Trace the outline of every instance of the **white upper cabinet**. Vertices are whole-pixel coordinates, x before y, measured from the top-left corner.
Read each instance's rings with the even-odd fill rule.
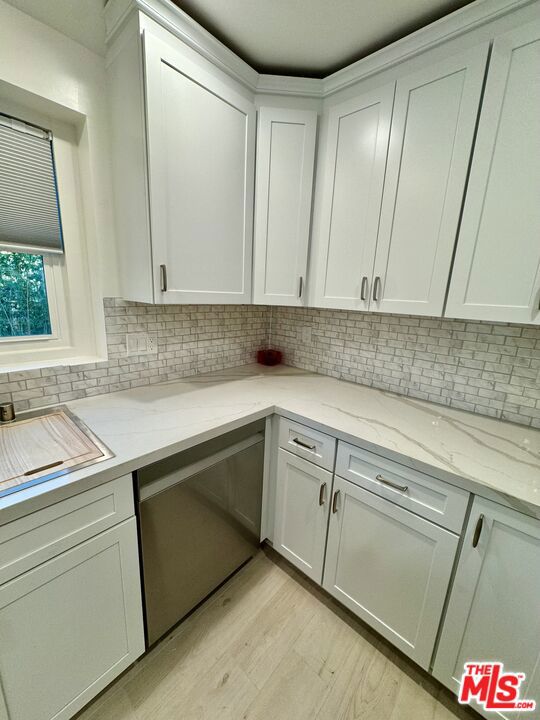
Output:
[[[445,315],[451,317],[538,324],[540,320],[539,304],[540,300],[540,22],[533,22],[498,37],[494,43],[456,254]]]
[[[189,56],[180,43],[173,46],[145,32],[144,41],[151,230],[155,301],[167,303],[247,303],[251,301],[251,276],[255,135],[255,107],[228,82]]]
[[[483,660],[503,662],[507,670],[527,674],[520,691],[522,698],[533,699],[540,704],[540,613],[539,609],[540,587],[540,521],[490,501],[475,497],[453,585],[433,670],[435,676],[452,690],[457,693],[465,662]],[[529,717],[531,713],[504,712],[500,714],[489,712],[486,717],[513,718]]]
[[[369,307],[369,283],[372,274],[383,187],[395,85],[392,83],[330,108],[328,118],[326,156],[323,160],[323,184],[317,247],[318,258],[314,304],[320,307],[365,310]]]
[[[310,223],[317,122],[317,113],[313,111],[264,107],[259,110],[255,209],[253,298],[255,303],[283,305],[304,305]]]
[[[487,59],[488,43],[433,65],[427,63],[425,68],[397,81],[379,232],[373,277],[370,310],[425,315],[442,315],[462,201]]]

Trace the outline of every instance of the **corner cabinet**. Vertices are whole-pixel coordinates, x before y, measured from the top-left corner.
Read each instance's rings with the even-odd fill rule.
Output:
[[[536,21],[497,37],[494,43],[462,220],[445,314],[449,317],[523,323],[540,323],[540,22]]]
[[[263,107],[259,110],[257,144],[256,197],[255,212],[253,298],[255,303],[278,305],[303,305],[305,295],[311,213],[317,122],[317,111]]]
[[[323,167],[323,194],[318,227],[318,265],[315,304],[324,307],[428,315],[442,315],[489,48],[486,43],[459,55],[451,57],[359,97],[330,108],[327,119],[326,154]]]
[[[256,113],[252,95],[215,66],[141,14],[136,14],[110,50],[109,73],[113,138],[113,161],[124,298],[151,303],[250,303],[251,295]]]
[[[540,700],[540,521],[488,500],[475,498],[460,557],[433,669],[433,674],[456,694],[466,661],[502,661],[508,671],[526,673],[526,679],[519,690],[522,698]],[[531,715],[515,713],[499,714],[508,719]]]
[[[316,459],[316,431],[280,417],[279,449],[276,448],[274,549],[422,667],[429,671],[453,569],[470,493],[388,459],[340,441],[335,455],[335,439],[325,434],[327,452],[318,456],[318,462],[332,469],[328,470],[297,455],[310,449]],[[292,453],[282,447],[290,436]],[[348,474],[352,481],[340,476]]]
[[[458,543],[458,536],[362,488],[336,476],[334,483],[323,586],[332,595],[425,669],[429,668]]]
[[[131,518],[0,586],[0,718],[11,720],[68,720],[142,654],[144,650],[136,520]]]

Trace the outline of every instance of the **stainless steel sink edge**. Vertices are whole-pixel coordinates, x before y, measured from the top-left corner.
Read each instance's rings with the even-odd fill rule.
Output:
[[[95,434],[84,422],[64,405],[56,405],[36,410],[18,413],[15,419],[7,423],[2,423],[2,427],[14,425],[18,422],[36,417],[40,417],[61,412],[65,413],[70,419],[98,448],[102,454],[101,456],[64,469],[54,471],[36,478],[30,479],[26,482],[0,491],[0,498],[5,497],[12,494],[49,481],[51,480],[92,465],[113,458],[114,454]]]

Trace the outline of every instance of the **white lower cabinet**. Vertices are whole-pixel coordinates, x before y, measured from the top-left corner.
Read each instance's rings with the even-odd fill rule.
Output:
[[[479,498],[475,498],[463,545],[433,670],[435,676],[456,693],[466,661],[501,661],[510,672],[525,672],[526,678],[520,688],[520,697],[535,700],[540,706],[540,521],[493,502]],[[524,718],[531,716],[530,712],[490,713],[486,717]]]
[[[144,652],[144,643],[136,521],[133,517],[0,586],[0,718],[10,720],[68,720]]]
[[[314,581],[321,583],[322,579],[330,497],[332,486],[332,473],[321,468],[280,448],[277,466],[276,501],[276,522],[274,540],[274,547],[292,563]]]
[[[458,543],[458,536],[374,494],[336,476],[334,482],[323,587],[353,612],[425,669],[429,668]]]

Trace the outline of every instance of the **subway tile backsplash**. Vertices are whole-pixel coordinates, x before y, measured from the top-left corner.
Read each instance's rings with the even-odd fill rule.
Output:
[[[445,405],[540,428],[540,327],[368,313],[313,309],[276,307],[271,310],[271,343],[283,351],[285,363],[300,368]]]
[[[157,306],[126,302],[117,298],[106,298],[104,302],[108,355],[108,361],[69,367],[65,366],[0,374],[0,402],[13,401],[18,411],[180,378],[254,362],[257,349],[266,346],[268,339],[268,313],[266,307],[250,306]],[[148,333],[157,339],[157,352],[149,355],[126,355],[126,333]]]
[[[108,361],[87,365],[49,368],[0,374],[0,402],[13,400],[18,411],[175,379],[254,362],[257,349],[270,345],[283,350],[285,363],[322,374],[540,428],[540,327],[328,310],[255,306],[156,306],[125,302],[115,297],[104,300],[107,335]],[[126,356],[126,333],[147,333],[156,339],[157,351],[150,355]]]

